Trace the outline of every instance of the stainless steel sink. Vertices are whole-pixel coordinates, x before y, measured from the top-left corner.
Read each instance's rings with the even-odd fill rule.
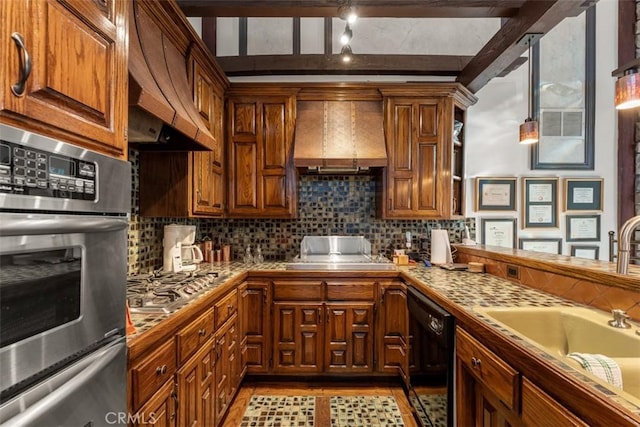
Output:
[[[302,241],[300,255],[286,265],[286,270],[308,270],[331,271],[395,271],[397,266],[384,257],[375,257],[371,255],[371,244],[361,236],[356,237],[348,236],[305,236]]]

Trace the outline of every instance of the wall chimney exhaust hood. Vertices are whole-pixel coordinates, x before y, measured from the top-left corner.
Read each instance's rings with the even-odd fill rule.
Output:
[[[313,100],[311,101],[298,101],[297,106],[294,145],[294,165],[304,173],[323,173],[332,174],[367,173],[372,168],[388,166],[383,126],[383,110],[381,101],[349,101]]]
[[[134,147],[141,150],[192,151],[212,150],[217,142],[203,121],[194,104],[187,76],[187,69],[185,57],[153,18],[150,3],[137,1],[128,1],[130,18],[129,43],[129,118],[128,141]]]

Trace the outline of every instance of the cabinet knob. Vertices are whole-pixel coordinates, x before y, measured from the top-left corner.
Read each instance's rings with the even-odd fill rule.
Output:
[[[162,375],[166,374],[167,370],[167,366],[165,365],[163,365],[156,368],[156,374],[158,375]]]
[[[24,95],[26,87],[26,82],[30,75],[32,67],[30,56],[26,48],[23,36],[19,32],[14,32],[11,37],[18,48],[22,53],[22,57],[20,63],[21,68],[19,80],[10,87],[13,94],[19,97]]]
[[[471,363],[473,368],[478,369],[481,367],[481,360],[477,358],[473,357],[472,356]]]
[[[206,334],[206,329],[200,329],[199,328],[198,333],[200,336],[205,336]]]
[[[229,312],[233,311],[233,306],[232,304],[229,304],[228,303],[227,308]]]

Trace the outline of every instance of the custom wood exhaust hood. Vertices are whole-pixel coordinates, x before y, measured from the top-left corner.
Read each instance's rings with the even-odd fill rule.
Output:
[[[166,29],[161,28],[162,9],[150,2],[138,0],[129,2],[130,25],[129,38],[129,143],[139,149],[162,150],[212,150],[217,143],[203,121],[194,104],[187,74],[186,59],[182,49],[170,39]]]
[[[311,173],[348,173],[367,172],[371,167],[387,167],[387,157],[383,126],[383,109],[381,101],[357,101],[313,100],[297,102],[297,110],[294,143],[294,164],[304,172]]]

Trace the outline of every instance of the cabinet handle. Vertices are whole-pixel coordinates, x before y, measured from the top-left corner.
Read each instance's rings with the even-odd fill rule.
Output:
[[[319,307],[317,310],[317,314],[318,318],[317,323],[320,324],[321,322],[321,310]]]
[[[26,87],[25,83],[29,77],[32,69],[31,59],[25,45],[23,36],[19,32],[14,32],[11,36],[19,50],[23,53],[20,62],[21,69],[20,72],[20,79],[15,84],[11,86],[11,90],[13,94],[19,97],[24,95]]]
[[[197,191],[196,189],[197,199],[197,203],[200,204],[202,200],[202,194],[200,189],[198,189]],[[200,184],[201,186],[201,183]]]
[[[389,211],[393,210],[392,204],[393,206],[392,198],[389,198],[388,209]]]
[[[200,336],[205,336],[206,332],[206,329],[200,329],[199,328],[198,333]]]
[[[156,374],[158,375],[162,375],[166,374],[167,370],[167,366],[165,365],[163,365],[156,368]]]
[[[232,304],[228,304],[227,306],[228,312],[232,312],[233,310],[233,306]]]

